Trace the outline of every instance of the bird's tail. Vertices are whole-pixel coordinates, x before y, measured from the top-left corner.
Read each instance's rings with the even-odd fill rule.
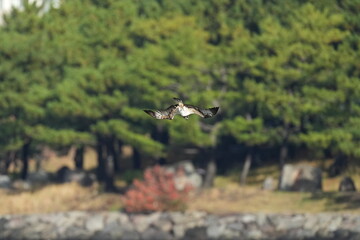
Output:
[[[220,107],[212,107],[214,108],[202,109],[199,111],[201,112],[203,116],[201,117],[205,118],[209,118],[212,117],[218,112],[219,108]]]
[[[212,115],[214,115],[218,112],[219,108],[220,107],[212,107],[214,108],[209,108],[210,112],[211,110]]]

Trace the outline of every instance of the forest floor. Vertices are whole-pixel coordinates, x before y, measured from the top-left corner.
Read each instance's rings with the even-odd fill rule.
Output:
[[[188,210],[200,210],[212,213],[222,214],[237,213],[242,212],[247,213],[251,212],[274,213],[301,213],[334,212],[360,214],[360,192],[350,193],[340,193],[336,190],[342,177],[328,178],[324,173],[323,180],[323,192],[315,193],[286,192],[261,190],[262,181],[269,175],[278,180],[279,172],[276,166],[264,166],[250,171],[250,175],[246,186],[239,186],[238,181],[239,171],[234,171],[230,174],[226,176],[218,176],[215,180],[215,184],[213,188],[203,191],[192,198],[188,205]],[[113,193],[104,193],[97,183],[91,187],[82,187],[75,183],[68,183],[66,184],[51,184],[33,191],[11,192],[0,190],[0,214],[15,214],[42,213],[79,210],[94,211],[108,210],[113,211],[121,210],[121,195]],[[66,165],[73,167],[72,162],[69,157],[57,158],[56,157],[46,162],[42,165],[46,171],[54,172],[61,167]],[[94,167],[96,163],[94,153],[90,152],[86,154],[85,168],[90,169]],[[342,174],[353,177],[358,190],[360,186],[360,176],[359,171],[351,170],[353,171]],[[116,184],[123,187],[125,183],[124,179],[118,179]],[[308,163],[313,165],[317,163],[313,161]],[[34,163],[30,166],[33,167]]]

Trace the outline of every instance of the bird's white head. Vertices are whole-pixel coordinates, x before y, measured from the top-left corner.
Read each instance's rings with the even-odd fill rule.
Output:
[[[176,103],[180,105],[178,106],[183,106],[183,101],[179,98],[173,98]]]

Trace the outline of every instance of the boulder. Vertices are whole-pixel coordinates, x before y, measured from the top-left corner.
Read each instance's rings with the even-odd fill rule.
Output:
[[[270,191],[274,190],[274,178],[270,176],[266,177],[263,183],[262,188],[264,190],[270,190]]]
[[[174,174],[175,178],[175,185],[178,190],[183,190],[186,185],[189,184],[195,189],[199,189],[202,185],[203,181],[201,174],[196,170],[192,162],[190,161],[182,161],[172,165],[163,167],[165,168],[167,172],[170,172]]]
[[[0,188],[9,189],[11,186],[11,181],[9,176],[8,175],[4,175],[0,174]]]
[[[287,164],[283,167],[282,171],[279,184],[279,190],[288,191],[293,191],[312,192],[322,190],[322,173],[320,168],[315,167],[308,165],[297,165]]]
[[[13,181],[12,185],[12,189],[19,191],[28,191],[32,189],[34,187],[27,181],[26,181],[19,179],[17,179]]]
[[[45,185],[49,183],[50,179],[49,174],[43,170],[41,170],[34,172],[30,172],[27,177],[27,180],[29,184],[34,186]]]
[[[67,175],[69,171],[71,171],[69,167],[65,166],[61,167],[61,168],[57,170],[56,175],[56,181],[60,183],[64,183],[65,181],[66,175]]]
[[[343,177],[339,185],[339,191],[342,192],[352,192],[356,191],[355,183],[354,183],[353,179],[347,176],[346,176],[344,177]]]
[[[58,183],[77,182],[83,186],[90,186],[96,181],[96,177],[95,174],[86,172],[81,170],[72,170],[66,166],[64,166],[58,170],[56,174]]]

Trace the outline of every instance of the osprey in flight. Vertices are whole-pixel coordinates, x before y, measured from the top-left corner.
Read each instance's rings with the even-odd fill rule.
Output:
[[[178,114],[187,119],[189,118],[189,115],[194,114],[198,115],[204,118],[208,118],[214,116],[218,111],[219,107],[215,107],[206,109],[201,109],[195,106],[184,104],[182,100],[178,98],[172,98],[178,103],[174,105],[172,105],[164,110],[144,110],[146,113],[153,117],[157,119],[167,119],[171,120]]]

